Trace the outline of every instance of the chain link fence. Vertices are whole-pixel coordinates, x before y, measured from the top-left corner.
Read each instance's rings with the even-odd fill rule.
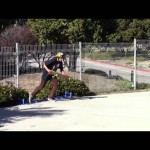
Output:
[[[19,87],[25,88],[29,91],[31,91],[39,84],[41,76],[43,62],[53,55],[60,51],[64,53],[65,57],[64,65],[64,69],[71,76],[75,79],[82,80],[89,87],[91,91],[98,93],[116,90],[115,81],[116,79],[123,78],[133,82],[135,73],[135,56],[136,53],[136,82],[150,83],[149,77],[150,65],[149,57],[150,41],[148,40],[137,40],[136,45],[136,52],[135,54],[135,47],[134,42],[128,43],[98,43],[64,44],[60,44],[38,45],[19,45],[18,50],[18,63],[16,63],[17,55],[15,46],[9,47],[0,47],[0,83],[5,84],[16,85],[17,75],[17,68],[19,68],[19,72],[18,81]]]
[[[146,69],[146,70],[150,71],[150,40],[137,40],[137,68]]]
[[[79,44],[60,44],[40,45],[22,45],[16,44],[16,48],[15,46],[7,47],[0,47],[0,83],[4,85],[7,85],[20,87],[25,88],[29,91],[33,90],[37,84],[39,84],[40,79],[43,65],[44,60],[45,61],[58,52],[63,52],[65,56],[64,64],[64,70],[67,72],[78,72],[80,68],[79,63],[77,64],[79,57],[80,52],[79,51]],[[79,74],[78,77],[79,79]]]
[[[1,82],[5,79],[7,79],[11,78],[11,82],[10,80],[6,80],[6,84],[11,85],[14,83],[15,83],[16,66],[16,57],[15,53],[16,51],[16,47],[14,46],[10,47],[0,47],[0,79],[1,83],[0,81],[1,85],[3,82]]]
[[[127,77],[125,74],[126,74],[126,70],[122,69],[125,68],[132,69],[133,65],[134,51],[134,43],[83,43],[82,46],[82,53],[84,65],[82,65],[86,68],[81,68],[85,71],[89,70],[90,69],[100,70],[105,71],[109,76],[109,74],[114,75],[120,75],[128,79],[130,79],[130,76]],[[120,69],[115,69],[114,67],[118,68]],[[118,73],[121,71],[123,73]],[[95,61],[95,66],[94,64]]]
[[[150,40],[137,40],[136,43],[136,66],[137,70],[136,75],[136,80],[137,82],[141,82],[141,81],[145,83],[150,83]]]

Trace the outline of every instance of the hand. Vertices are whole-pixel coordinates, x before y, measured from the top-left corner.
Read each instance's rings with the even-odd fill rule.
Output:
[[[68,74],[64,71],[62,71],[61,74],[66,75]]]
[[[56,73],[52,70],[48,70],[48,74],[54,75]]]

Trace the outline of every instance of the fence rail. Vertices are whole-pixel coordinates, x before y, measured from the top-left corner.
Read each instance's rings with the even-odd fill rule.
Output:
[[[16,46],[4,47],[0,47],[0,81],[1,83],[6,79],[7,84],[10,84],[10,76],[14,85],[20,84],[21,80],[20,81],[21,75],[27,74],[31,76],[35,73],[41,73],[43,61],[47,60],[50,56],[54,55],[59,51],[63,52],[66,58],[64,63],[64,67],[69,71],[81,73],[79,75],[79,79],[82,80],[82,76],[84,72],[88,72],[90,70],[97,72],[104,72],[109,75],[115,75],[120,76],[129,80],[131,79],[131,73],[133,74],[135,67],[135,55],[134,42],[129,42],[131,43],[125,42],[127,43],[97,43],[63,44],[59,44],[37,45],[18,45],[18,54],[16,50],[17,48]],[[134,71],[134,78],[136,75],[136,82],[143,82],[147,83],[150,82],[148,79],[148,74],[144,75],[146,71],[150,71],[150,60],[149,62],[150,54],[150,40],[137,40],[136,45],[136,63],[137,75]],[[139,67],[141,69],[146,69],[142,73],[138,71]],[[18,63],[16,63],[16,57],[18,57]],[[16,73],[18,68],[18,74]],[[18,82],[17,80],[18,77]]]
[[[77,66],[76,61],[79,56],[79,45],[77,44],[59,44],[39,45],[22,45],[16,44],[16,46],[2,47],[0,47],[0,80],[7,79],[11,77],[15,77],[14,79],[16,80],[15,83],[16,86],[19,86],[19,82],[18,80],[20,75],[25,74],[31,74],[39,72],[39,74],[42,70],[42,67],[43,61],[47,60],[50,56],[54,55],[58,52],[63,52],[66,57],[64,64],[64,65],[68,67],[69,70],[76,71],[76,67],[80,68]],[[18,56],[18,60],[17,58]]]

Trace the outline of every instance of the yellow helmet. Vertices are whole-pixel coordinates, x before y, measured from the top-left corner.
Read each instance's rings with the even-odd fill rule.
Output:
[[[56,55],[56,57],[61,58],[63,58],[63,53],[62,52],[58,52]]]

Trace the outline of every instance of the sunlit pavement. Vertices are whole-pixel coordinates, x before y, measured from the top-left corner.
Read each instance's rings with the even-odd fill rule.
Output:
[[[0,108],[0,131],[150,131],[150,92],[139,92],[137,93],[111,94],[109,95],[100,95],[88,97],[83,97],[79,99],[69,100],[63,100],[52,102],[47,101],[30,104],[20,105],[12,107],[4,108]]]

